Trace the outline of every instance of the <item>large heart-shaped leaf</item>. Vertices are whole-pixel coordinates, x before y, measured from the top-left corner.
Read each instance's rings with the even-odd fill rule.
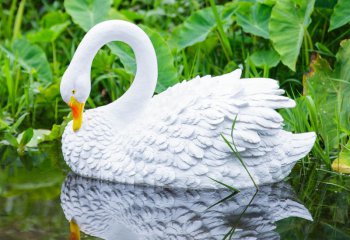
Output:
[[[350,107],[347,100],[350,99],[350,60],[348,56],[350,55],[350,40],[341,41],[341,47],[336,56],[337,58],[334,71],[332,71],[328,62],[319,56],[312,62],[310,74],[305,75],[304,86],[304,93],[312,96],[318,109],[319,123],[318,131],[327,145],[331,148],[337,148],[339,145],[339,136],[350,136],[350,127],[349,123],[350,115]]]
[[[68,21],[65,22],[60,24],[58,24],[54,25],[49,28],[43,28],[36,32],[32,32],[27,34],[27,38],[32,42],[35,43],[39,42],[44,43],[54,42],[57,38],[68,26],[70,22]]]
[[[333,81],[331,80],[332,70],[328,62],[324,59],[318,56],[311,63],[310,68],[310,72],[304,76],[304,95],[311,95],[315,103],[316,107],[319,111],[317,112],[318,118],[318,124],[317,131],[325,142],[327,149],[328,147],[332,148],[338,146],[337,136],[336,117],[334,108],[337,104],[336,92],[336,88]]]
[[[250,59],[255,66],[261,68],[271,68],[277,66],[277,65],[280,61],[280,57],[275,51],[271,49],[272,50],[263,50],[255,52],[250,56]]]
[[[63,23],[69,20],[69,15],[66,13],[59,11],[49,11],[49,12],[45,14],[42,18],[40,22],[41,27],[45,28],[49,28],[55,25],[58,25]]]
[[[269,25],[270,38],[276,51],[280,54],[282,62],[291,69],[295,71],[295,67],[300,50],[302,44],[305,31],[311,22],[310,16],[313,11],[315,0],[279,0],[273,8]]]
[[[135,75],[136,71],[136,63],[134,54],[131,48],[126,44],[122,42],[111,42],[113,43],[109,43],[108,46],[115,55],[118,56],[123,65],[126,72],[130,74]]]
[[[156,90],[157,93],[161,92],[165,90],[169,87],[174,85],[174,84],[178,83],[178,79],[177,70],[174,65],[174,59],[171,53],[171,51],[167,43],[159,33],[145,26],[142,26],[143,30],[147,33],[151,40],[154,46],[157,57],[158,67],[158,80]]]
[[[164,91],[167,88],[177,83],[178,81],[177,71],[174,65],[174,59],[171,53],[171,51],[166,42],[160,34],[145,26],[141,26],[150,38],[154,46],[156,52],[158,64],[158,80],[156,90],[157,93]],[[136,70],[135,58],[133,53],[131,49],[124,44],[118,43],[112,43],[108,45],[114,54],[115,53],[119,57],[125,68],[130,74],[135,74]]]
[[[64,3],[65,8],[68,14],[72,17],[73,21],[86,31],[87,31],[96,24],[105,20],[107,20],[109,11],[111,7],[112,0],[65,0]]]
[[[340,126],[342,131],[346,131],[347,135],[350,135],[350,126],[349,122],[350,116],[350,107],[349,103],[350,95],[350,57],[349,59],[350,53],[350,40],[345,40],[340,43],[341,47],[338,52],[336,56],[337,62],[336,60],[335,68],[332,80],[338,83],[337,89],[338,97],[338,107],[337,112],[338,110],[340,114],[339,119]]]
[[[329,31],[336,29],[350,22],[350,1],[348,0],[339,0],[336,5],[334,9],[334,11],[331,17]]]
[[[110,9],[112,1],[108,0],[99,1],[95,0],[86,1],[78,0],[65,0],[65,7],[67,11],[72,17],[74,22],[78,24],[86,31],[96,24],[109,18],[108,13]],[[174,60],[170,50],[166,42],[160,34],[144,26],[143,28],[150,38],[155,48],[158,61],[158,80],[156,92],[160,92],[173,85],[178,82],[177,77],[177,72],[174,66]],[[128,73],[135,74],[136,70],[136,67],[134,55],[131,49],[126,44],[120,43],[110,43],[108,45],[112,51],[114,53],[119,57],[125,68]]]
[[[253,4],[246,2],[239,2],[239,6],[236,12],[236,18],[237,24],[241,26],[244,31],[267,39],[269,38],[269,34],[268,25],[271,13],[271,7],[258,3]]]
[[[26,39],[16,39],[12,45],[12,52],[4,47],[0,45],[0,49],[5,52],[8,56],[10,58],[17,61],[27,71],[31,73],[36,73],[40,81],[44,83],[52,82],[52,72],[48,61],[45,53],[39,46],[32,44]]]
[[[176,27],[172,33],[172,35],[169,40],[171,46],[179,51],[187,47],[203,41],[207,38],[208,34],[217,26],[217,22],[213,13],[212,8],[208,7],[195,12],[189,17],[180,25]],[[233,13],[233,11],[223,11],[225,10],[223,6],[216,6],[217,10],[222,22],[224,23],[228,21]]]

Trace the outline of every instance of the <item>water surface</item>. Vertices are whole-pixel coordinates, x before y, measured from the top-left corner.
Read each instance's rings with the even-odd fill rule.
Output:
[[[40,150],[27,152],[20,157],[15,149],[8,147],[0,147],[0,239],[67,239],[69,235],[69,219],[74,218],[82,230],[82,239],[166,239],[197,239],[223,239],[225,235],[234,232],[231,239],[350,239],[349,207],[350,199],[350,178],[326,171],[316,164],[298,164],[286,182],[264,186],[256,193],[255,189],[245,189],[228,200],[209,209],[207,208],[231,194],[229,190],[194,190],[159,188],[160,187],[127,185],[83,178],[70,173],[63,161],[59,143],[47,145],[41,145]]]

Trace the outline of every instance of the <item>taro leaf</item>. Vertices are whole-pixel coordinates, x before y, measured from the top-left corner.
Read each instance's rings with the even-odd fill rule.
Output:
[[[305,76],[304,83],[304,93],[312,96],[316,106],[319,110],[318,114],[320,122],[318,131],[326,143],[332,148],[337,148],[339,144],[339,131],[348,136],[350,135],[350,128],[349,124],[350,114],[350,107],[347,100],[350,99],[350,60],[348,57],[350,54],[350,40],[345,40],[341,42],[341,47],[336,56],[337,60],[335,64],[335,69],[332,71],[327,61],[318,56],[311,64],[311,72]]]
[[[350,139],[347,144],[343,148],[339,155],[339,157],[333,161],[332,165],[332,169],[335,171],[342,173],[346,173],[350,174]]]
[[[214,16],[212,8],[208,7],[195,12],[189,17],[185,20],[183,24],[180,25],[175,28],[169,40],[171,46],[175,48],[179,51],[189,46],[191,46],[197,43],[204,41],[212,30],[217,26],[217,23]],[[224,6],[217,6],[217,10],[222,22],[225,24],[230,18],[233,12],[234,11],[224,11]]]
[[[31,42],[35,43],[39,42],[44,43],[54,42],[61,33],[66,29],[69,24],[69,21],[66,21],[66,22],[59,24],[54,25],[49,28],[45,28],[38,30],[40,31],[29,33],[28,32],[27,37]]]
[[[257,3],[259,3],[271,6],[275,5],[275,4],[277,0],[256,0]]]
[[[331,17],[329,31],[331,31],[340,27],[350,22],[350,1],[348,0],[339,0],[336,5],[334,9],[333,13]]]
[[[86,31],[87,31],[96,24],[105,20],[108,18],[108,13],[111,7],[112,0],[64,0],[64,6],[68,14],[72,17],[73,21]]]
[[[318,118],[318,129],[316,129],[324,141],[326,145],[330,147],[330,148],[337,147],[338,143],[336,118],[335,111],[336,113],[335,107],[337,104],[337,98],[335,82],[331,80],[332,70],[328,62],[324,59],[318,56],[310,63],[310,71],[308,74],[304,75],[304,79],[303,83],[304,87],[304,95],[311,95],[316,107],[319,111],[317,112]]]
[[[108,46],[114,54],[118,56],[124,67],[127,73],[134,75],[136,72],[136,63],[134,54],[131,48],[126,44],[122,42],[111,42],[113,43],[109,43]]]
[[[27,39],[32,43],[48,43],[53,42],[55,38],[54,36],[54,32],[50,31],[50,29],[40,29],[40,30],[35,32],[31,32],[26,35]]]
[[[245,32],[268,39],[269,37],[269,32],[268,25],[271,13],[271,7],[261,4],[257,3],[253,4],[246,2],[240,2],[236,14],[237,19],[237,24],[241,26]]]
[[[280,56],[273,50],[264,50],[253,53],[250,57],[250,58],[252,62],[256,67],[263,68],[271,68],[277,66],[277,65],[280,61]]]
[[[345,40],[340,43],[341,46],[336,56],[337,61],[336,61],[334,73],[332,80],[338,83],[337,94],[338,92],[338,107],[337,112],[338,110],[340,114],[339,119],[340,126],[342,131],[346,132],[347,135],[350,135],[350,126],[349,122],[350,118],[350,107],[349,103],[350,95],[350,57],[349,59],[350,53],[350,40]]]
[[[276,51],[280,54],[282,62],[292,70],[295,71],[295,67],[300,50],[302,44],[305,31],[311,22],[310,16],[313,11],[314,5],[315,0],[279,0],[273,8],[269,25],[270,38]]]
[[[13,51],[13,55],[8,56],[17,60],[19,64],[29,72],[37,72],[38,78],[41,82],[52,82],[52,74],[49,63],[46,56],[44,51],[38,46],[30,43],[27,39],[16,39],[12,46]]]
[[[109,10],[108,19],[116,19],[128,21],[133,21],[130,19],[122,13],[114,8],[112,8]]]
[[[108,18],[108,12],[110,12],[111,0],[105,0],[101,1],[93,0],[88,1],[76,0],[65,0],[65,7],[67,11],[72,17],[74,22],[78,24],[86,31],[96,24]],[[177,82],[177,72],[173,63],[174,61],[169,48],[161,35],[144,26],[143,28],[150,38],[155,48],[158,61],[158,80],[156,92],[160,92],[173,85]],[[123,64],[126,71],[131,74],[135,74],[136,70],[135,58],[133,52],[126,44],[120,43],[110,43],[108,45],[112,51],[114,53],[118,56]]]
[[[147,33],[151,40],[154,46],[157,57],[158,67],[158,80],[156,90],[157,93],[161,92],[177,83],[178,83],[178,79],[177,70],[174,65],[174,59],[171,53],[171,51],[167,43],[160,34],[145,26],[142,26],[143,30]]]
[[[45,14],[41,20],[41,26],[46,29],[52,27],[52,26],[61,24],[69,20],[69,15],[60,11],[55,11],[51,12],[51,11],[46,14]]]
[[[177,83],[178,81],[177,71],[174,65],[174,59],[171,53],[171,51],[166,42],[160,34],[145,26],[141,26],[150,38],[152,42],[156,52],[158,65],[158,80],[156,90],[157,93],[164,91],[167,88]],[[125,44],[121,43],[112,43],[108,45],[111,49],[120,59],[128,73],[135,74],[136,70],[135,58],[133,53],[130,47]]]

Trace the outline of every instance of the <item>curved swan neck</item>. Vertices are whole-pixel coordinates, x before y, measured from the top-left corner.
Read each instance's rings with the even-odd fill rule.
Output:
[[[116,103],[118,103],[118,108],[123,107],[121,103],[133,106],[132,110],[136,111],[138,105],[142,105],[141,103],[152,97],[157,83],[157,76],[158,72],[156,55],[152,43],[149,38],[143,30],[134,24],[125,21],[117,20],[110,20],[98,24],[88,31],[79,45],[73,58],[70,66],[78,67],[78,71],[82,73],[88,73],[89,77],[88,80],[90,80],[90,74],[92,62],[98,50],[104,45],[113,41],[120,41],[129,45],[132,49],[135,55],[137,68],[135,78],[129,89]],[[83,84],[91,84],[90,82]],[[129,112],[131,111],[129,106]]]

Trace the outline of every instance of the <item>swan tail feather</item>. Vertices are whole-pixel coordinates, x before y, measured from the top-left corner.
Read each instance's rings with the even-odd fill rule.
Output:
[[[308,133],[292,134],[291,136],[285,145],[287,150],[286,153],[287,159],[286,157],[285,162],[282,166],[286,171],[290,172],[296,162],[306,156],[311,150],[315,142],[316,138],[316,134],[313,132],[306,132]]]

